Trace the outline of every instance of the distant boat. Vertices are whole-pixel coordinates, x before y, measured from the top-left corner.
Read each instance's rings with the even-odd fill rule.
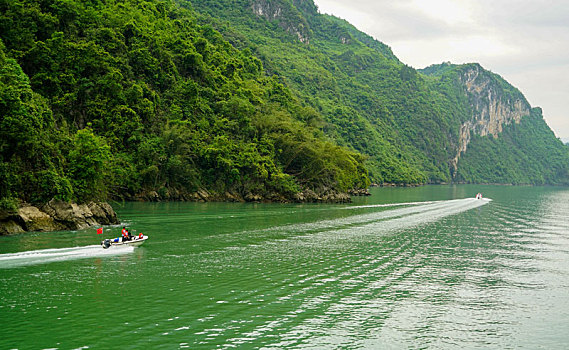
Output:
[[[477,193],[476,197],[474,198],[479,199],[483,199],[482,194],[483,193]]]

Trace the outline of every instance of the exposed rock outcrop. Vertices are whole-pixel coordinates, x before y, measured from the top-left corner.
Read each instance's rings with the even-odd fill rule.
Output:
[[[308,23],[293,5],[287,2],[283,1],[253,0],[251,2],[251,8],[256,15],[270,21],[277,21],[280,27],[287,31],[289,33],[297,37],[300,42],[307,44],[309,44],[310,38],[310,31]]]
[[[0,235],[4,234],[19,233],[29,231],[43,231],[41,232],[64,230],[74,230],[83,229],[97,225],[103,225],[116,224],[120,223],[115,212],[108,203],[101,203],[91,202],[79,205],[74,203],[52,200],[38,208],[38,207],[26,204],[21,205],[16,211],[5,213],[0,218]]]
[[[466,152],[471,139],[471,134],[482,136],[491,135],[496,138],[502,132],[503,126],[515,123],[519,123],[523,117],[530,115],[531,109],[530,105],[521,93],[505,94],[497,79],[493,74],[486,71],[478,64],[471,64],[459,77],[461,83],[464,87],[466,93],[472,110],[472,115],[470,120],[468,120],[461,125],[459,137],[458,151],[453,161],[453,167],[456,170],[459,159],[462,153]]]
[[[23,224],[21,228],[25,231],[52,231],[57,230],[58,227],[52,217],[44,212],[33,206],[26,206],[19,209],[17,213],[17,221]]]
[[[371,195],[368,189],[366,188],[364,189],[353,189],[348,192],[350,195],[355,196],[369,196]]]
[[[321,188],[317,190],[309,189],[303,189],[300,193],[286,195],[282,193],[269,191],[261,193],[245,192],[247,193],[240,193],[233,191],[217,192],[201,189],[192,193],[186,193],[178,191],[152,191],[140,194],[132,199],[142,201],[167,201],[172,200],[179,201],[202,202],[271,202],[275,203],[308,202],[341,203],[351,202],[351,195],[356,196],[370,195],[367,189],[353,190],[348,193],[339,192],[329,188]]]

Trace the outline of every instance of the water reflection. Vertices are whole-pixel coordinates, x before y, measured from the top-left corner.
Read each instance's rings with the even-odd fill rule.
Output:
[[[143,247],[123,256],[92,258],[0,270],[0,321],[5,325],[0,347],[43,348],[104,347],[105,343],[131,348],[304,348],[560,348],[569,341],[564,328],[569,320],[569,227],[566,214],[569,210],[569,191],[555,188],[524,188],[489,186],[432,186],[415,189],[376,189],[373,197],[359,198],[351,205],[252,205],[176,203],[164,204],[127,204],[118,213],[154,238]],[[485,203],[469,199],[479,191],[494,201]],[[26,328],[31,319],[38,328]]]

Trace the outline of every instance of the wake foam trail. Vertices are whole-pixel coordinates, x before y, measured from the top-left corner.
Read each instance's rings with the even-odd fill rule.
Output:
[[[281,348],[291,344],[303,344],[298,339],[315,339],[313,334],[307,334],[306,330],[314,330],[315,325],[324,323],[340,327],[346,326],[346,317],[338,317],[338,310],[344,315],[357,315],[350,321],[362,323],[378,315],[373,312],[354,314],[351,310],[368,307],[375,298],[377,290],[406,278],[405,274],[413,271],[411,266],[405,266],[395,271],[391,269],[401,263],[393,263],[394,259],[408,259],[404,252],[397,250],[390,256],[367,256],[350,264],[332,267],[313,275],[305,275],[294,280],[287,280],[288,285],[304,286],[272,302],[280,304],[285,300],[300,300],[293,309],[259,325],[240,338],[233,338],[244,346],[253,340],[268,340],[266,348]],[[368,242],[379,234],[387,234],[424,225],[489,204],[490,199],[479,200],[472,198],[422,203],[417,206],[361,215],[357,215],[337,220],[328,220],[317,223],[318,228],[324,230],[310,235],[297,236],[295,241],[301,245],[308,244],[309,248],[329,247],[332,239],[340,236],[352,241],[358,235]],[[279,331],[279,338],[286,342],[270,343],[275,339],[268,336]],[[299,225],[295,228],[314,228],[314,223],[305,226]],[[339,291],[331,285],[343,285]],[[229,325],[223,325],[218,328],[229,329]],[[290,251],[293,246],[287,245],[285,250]],[[262,305],[270,310],[274,305]],[[263,294],[264,290],[255,290],[256,293]],[[347,220],[351,222],[352,226],[346,225]],[[376,283],[369,282],[377,279]],[[299,271],[303,271],[299,265]]]
[[[108,249],[104,249],[99,245],[92,245],[90,246],[53,249],[49,249],[29,251],[5,254],[0,254],[0,269],[40,264],[63,261],[100,257],[127,254],[133,252],[134,248],[130,246],[122,247],[115,246]]]
[[[481,199],[468,198],[464,199],[437,202],[439,205],[428,206],[427,210],[412,212],[385,220],[372,221],[359,227],[361,231],[375,234],[378,232],[388,232],[400,230],[418,226],[437,221],[445,217],[455,215],[472,209],[477,208],[489,203],[492,199]]]
[[[407,202],[397,203],[379,204],[369,205],[351,206],[343,208],[348,210],[351,209],[372,208],[388,207],[407,206],[421,205],[437,203],[443,202],[445,201],[423,201],[419,202]]]
[[[373,205],[369,206],[351,207],[349,208],[361,208],[376,207],[378,208],[404,206],[403,208],[398,208],[389,210],[350,216],[338,219],[325,220],[309,223],[296,224],[274,227],[267,229],[267,231],[280,232],[294,232],[295,235],[325,231],[347,229],[353,227],[359,227],[376,224],[381,224],[387,228],[398,225],[400,221],[409,226],[437,220],[442,217],[455,214],[481,206],[488,203],[491,199],[479,200],[472,198],[460,199],[438,201],[420,202]]]

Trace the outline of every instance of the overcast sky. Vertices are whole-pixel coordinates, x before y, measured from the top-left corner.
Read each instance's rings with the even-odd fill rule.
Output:
[[[396,56],[403,62],[416,68],[423,68],[431,64],[446,61],[457,63],[477,62],[487,69],[502,76],[522,92],[533,107],[542,107],[545,119],[556,135],[565,141],[569,141],[569,42],[569,0],[458,0],[314,0],[321,12],[335,15],[348,21],[359,29],[391,47]]]

